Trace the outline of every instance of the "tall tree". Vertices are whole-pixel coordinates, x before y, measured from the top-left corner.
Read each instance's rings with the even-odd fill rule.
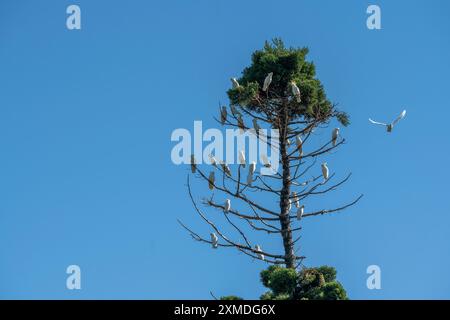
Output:
[[[210,208],[221,211],[230,228],[235,230],[238,238],[234,239],[199,207],[193,195],[189,175],[187,183],[189,194],[195,209],[200,216],[212,229],[210,237],[204,237],[179,221],[195,240],[211,244],[214,248],[225,247],[233,247],[253,258],[277,265],[283,264],[288,268],[297,268],[305,257],[297,254],[296,247],[300,238],[301,220],[340,211],[353,205],[360,199],[362,195],[350,202],[331,209],[310,210],[307,204],[307,197],[323,196],[339,187],[349,179],[351,174],[333,183],[335,173],[330,173],[326,163],[318,164],[317,160],[327,155],[335,149],[344,144],[345,139],[341,138],[338,128],[329,128],[330,123],[334,118],[344,126],[349,125],[349,117],[327,99],[323,86],[316,76],[315,67],[313,63],[305,59],[308,52],[308,48],[286,48],[280,39],[274,39],[272,43],[266,42],[264,48],[253,53],[251,65],[243,70],[242,75],[239,79],[232,79],[232,88],[227,91],[230,102],[230,109],[220,108],[221,116],[217,121],[224,125],[257,135],[258,139],[265,141],[278,151],[280,169],[272,175],[263,175],[255,173],[250,179],[243,179],[244,162],[230,168],[222,159],[213,159],[209,174],[201,166],[197,166],[193,156],[192,171],[196,177],[206,182],[211,190],[216,190],[225,201],[222,205],[214,200],[214,194],[202,202]],[[262,232],[280,237],[283,247],[283,253],[270,252],[251,240],[251,232]],[[329,130],[329,139],[323,144],[313,144],[313,133],[320,130]],[[272,197],[272,202],[268,204],[262,201],[257,201],[250,196],[248,192],[259,192]],[[277,129],[278,139],[275,145],[270,134],[261,134],[256,130],[260,127],[265,128]],[[216,179],[215,171],[221,175],[221,179]],[[315,169],[316,174],[306,178]],[[241,203],[244,208],[239,208],[236,203]]]

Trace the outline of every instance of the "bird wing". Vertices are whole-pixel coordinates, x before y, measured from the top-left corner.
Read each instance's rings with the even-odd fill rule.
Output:
[[[400,121],[400,120],[404,118],[406,114],[406,110],[403,110],[401,114],[396,118],[392,124],[394,125]]]
[[[369,121],[373,124],[382,125],[387,126],[387,124],[379,122],[373,121],[373,120],[369,118]]]

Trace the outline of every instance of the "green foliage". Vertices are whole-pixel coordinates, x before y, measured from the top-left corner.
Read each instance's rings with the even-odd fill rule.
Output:
[[[274,39],[272,43],[266,42],[263,49],[255,51],[252,56],[251,65],[243,70],[242,77],[238,79],[239,87],[228,90],[228,96],[232,105],[239,106],[242,108],[247,108],[252,111],[261,112],[261,101],[265,99],[276,102],[283,98],[289,109],[290,115],[292,118],[302,117],[306,119],[317,119],[321,121],[327,121],[330,117],[335,117],[346,127],[349,123],[349,119],[346,113],[335,111],[333,105],[327,98],[323,86],[319,80],[315,78],[316,72],[314,63],[306,60],[306,57],[309,51],[308,48],[286,48],[281,39]],[[293,99],[291,93],[291,82],[294,82],[300,89],[302,98],[300,103]],[[262,91],[262,86],[265,78],[269,72],[273,72],[273,76],[268,95]]]
[[[224,296],[220,297],[220,300],[245,300],[242,298],[237,296],[231,295],[229,296]]]
[[[270,289],[259,298],[262,300],[347,300],[348,298],[345,290],[341,284],[336,279],[336,271],[333,267],[324,266],[317,268],[306,268],[297,273],[295,270],[276,266],[272,266],[261,272],[261,280],[264,286]]]

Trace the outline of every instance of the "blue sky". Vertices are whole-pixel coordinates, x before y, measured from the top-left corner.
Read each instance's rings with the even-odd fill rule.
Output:
[[[204,235],[210,232],[191,207],[185,184],[188,167],[172,165],[170,133],[177,128],[192,129],[194,120],[202,120],[205,128],[216,126],[213,120],[219,100],[225,101],[230,79],[249,64],[251,53],[273,37],[282,37],[288,46],[307,46],[330,99],[351,115],[352,125],[341,131],[348,143],[326,160],[340,177],[352,171],[352,180],[340,190],[310,205],[336,206],[361,193],[366,195],[358,205],[336,215],[305,220],[301,248],[309,266],[333,265],[352,299],[450,299],[450,232],[450,202],[447,185],[450,175],[446,168],[449,158],[448,98],[450,65],[450,26],[448,1],[234,1],[74,1],[3,1],[0,7],[0,298],[109,299],[210,299],[209,290],[218,295],[234,294],[254,299],[264,292],[257,275],[266,266],[232,250],[213,250],[190,239],[175,221],[178,217]],[[391,135],[368,123],[367,117],[388,121],[405,108],[409,113]],[[68,31],[65,26],[67,5],[78,4],[82,11],[82,31]],[[377,3],[382,9],[382,30],[372,32],[366,28],[366,7]],[[66,266],[77,263],[82,269],[82,290],[66,290]],[[382,290],[366,289],[366,268],[373,263],[382,269]],[[206,189],[198,187],[196,196],[206,195]],[[328,137],[327,130],[316,139]],[[276,238],[271,245],[281,248]]]

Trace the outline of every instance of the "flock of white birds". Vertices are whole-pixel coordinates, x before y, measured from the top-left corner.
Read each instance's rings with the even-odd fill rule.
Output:
[[[301,220],[304,214],[305,206],[300,204],[296,192],[292,192],[292,199],[289,200],[288,211],[291,211],[293,202],[297,209],[296,220]],[[392,123],[384,123],[375,121],[369,118],[369,121],[373,124],[385,126],[388,133],[390,133],[398,122],[406,116],[406,110],[403,110],[399,116]],[[232,113],[237,119],[239,128],[241,132],[245,132],[245,126],[242,115],[232,104],[230,107]],[[291,88],[291,92],[297,103],[301,103],[301,90],[293,80],[290,84]],[[247,185],[251,186],[256,168],[256,162],[252,162],[249,166],[247,178]],[[273,79],[273,72],[270,72],[264,79],[262,90],[268,94],[268,91]],[[340,132],[340,128],[334,128],[331,135],[331,143],[335,148]],[[221,124],[225,124],[228,115],[226,105],[220,108],[220,120]],[[325,161],[321,166],[322,175],[325,183],[329,178],[329,168]],[[296,145],[299,153],[299,157],[303,157],[303,142],[301,136],[296,136]],[[214,171],[211,171],[208,180],[209,189],[214,190],[215,176]],[[264,260],[265,258],[260,245],[255,245],[254,251],[259,259]],[[214,249],[218,248],[218,236],[214,233],[210,233],[212,246]],[[239,153],[239,164],[245,168],[246,162],[245,153],[241,150]],[[224,213],[229,213],[231,209],[231,200],[226,198],[223,208]],[[225,162],[221,162],[220,164],[225,174],[231,177],[231,170]],[[261,157],[264,167],[270,168],[271,164],[266,155],[262,154]],[[192,154],[191,159],[191,169],[194,174],[196,170],[195,157]],[[236,78],[231,78],[232,86],[235,89],[241,87]],[[253,127],[258,134],[260,128],[255,117],[253,120]],[[213,166],[217,167],[218,162],[214,157],[210,155],[210,161]],[[288,139],[288,144],[292,143]],[[306,182],[300,185],[306,185]]]

